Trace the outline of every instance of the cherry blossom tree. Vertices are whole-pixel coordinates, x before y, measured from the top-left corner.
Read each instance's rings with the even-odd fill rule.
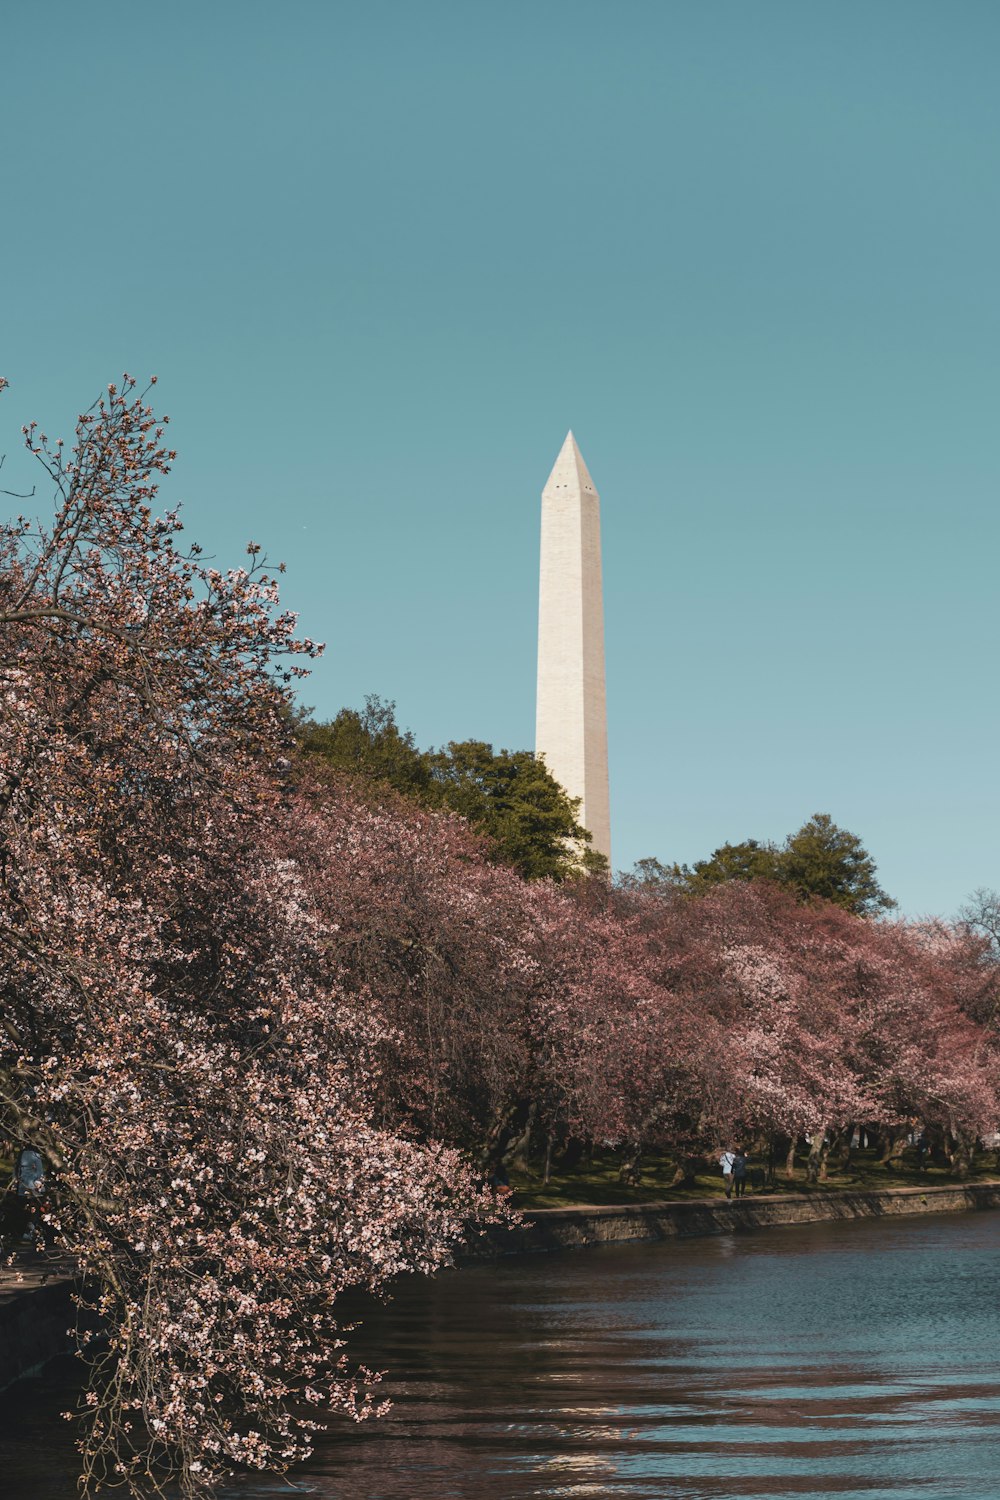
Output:
[[[378,1017],[350,1002],[330,969],[327,921],[279,836],[289,794],[286,734],[290,688],[316,646],[300,640],[253,542],[247,566],[222,573],[182,546],[177,513],[154,514],[157,484],[173,459],[148,399],[128,377],[81,417],[71,450],[28,428],[27,445],[55,487],[55,519],[43,527],[21,518],[0,533],[0,1123],[8,1137],[41,1147],[55,1172],[53,1221],[63,1247],[78,1260],[110,1338],[106,1354],[93,1357],[82,1448],[85,1488],[113,1482],[142,1497],[176,1481],[185,1495],[211,1489],[233,1465],[282,1469],[308,1451],[311,1432],[330,1412],[364,1416],[373,1405],[365,1374],[349,1369],[336,1299],[346,1287],[378,1288],[399,1271],[441,1265],[468,1220],[491,1210],[453,1149],[399,1134],[379,1123],[373,1078],[384,1038]]]
[[[646,974],[636,924],[586,898],[586,888],[522,880],[511,870],[492,864],[482,843],[453,815],[424,812],[402,798],[363,799],[355,785],[305,765],[299,774],[297,799],[287,825],[288,851],[327,918],[330,960],[339,982],[369,1014],[379,1015],[386,1038],[379,1071],[384,1120],[426,1136],[443,1135],[488,1163],[540,1139],[548,1146],[570,1133],[621,1144],[651,1140],[646,1115],[664,1120],[663,1089],[686,1032]]]
[[[793,1147],[802,1136],[811,1137],[810,1175],[825,1177],[827,1153],[835,1142],[846,1155],[856,1124],[884,1132],[890,1151],[920,1121],[946,1135],[957,1169],[964,1170],[976,1135],[994,1128],[1000,1113],[995,1049],[981,1022],[996,1013],[996,967],[982,959],[982,941],[947,925],[872,922],[823,901],[802,905],[775,885],[762,881],[723,883],[696,900],[629,889],[625,902],[645,931],[647,974],[658,983],[661,1005],[684,1034],[683,1053],[699,1105],[691,1115],[691,1135],[707,1146],[724,1138],[756,1138]]]
[[[995,1039],[981,1018],[995,1014],[998,978],[993,965],[981,965],[982,942],[966,931],[940,922],[897,923],[871,933],[869,951],[861,958],[857,1026],[860,1062],[877,1103],[875,1122],[888,1128],[886,1154],[898,1150],[910,1125],[917,1119],[936,1133],[959,1176],[967,1172],[977,1136],[995,1130],[1000,1116],[1000,1082]]]
[[[332,978],[350,995],[358,1012],[378,1019],[382,1035],[378,1068],[381,1119],[424,1137],[445,1137],[483,1157],[491,1131],[521,1089],[528,1065],[525,1020],[527,993],[537,967],[524,942],[531,907],[530,888],[514,871],[490,863],[483,842],[454,814],[427,812],[394,795],[367,801],[339,774],[319,771],[309,762],[296,767],[297,789],[284,823],[285,855],[300,870],[327,927],[326,952]]]

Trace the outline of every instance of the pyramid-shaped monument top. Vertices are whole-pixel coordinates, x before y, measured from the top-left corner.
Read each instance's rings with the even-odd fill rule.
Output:
[[[543,499],[559,497],[580,496],[587,494],[597,497],[597,492],[571,430],[567,436],[543,491]]]

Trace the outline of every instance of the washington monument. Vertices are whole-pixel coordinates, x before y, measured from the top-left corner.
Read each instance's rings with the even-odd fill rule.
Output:
[[[592,834],[592,847],[611,860],[599,497],[571,431],[567,436],[542,494],[536,737],[536,753],[543,757],[550,772],[571,796],[580,798],[579,822]]]

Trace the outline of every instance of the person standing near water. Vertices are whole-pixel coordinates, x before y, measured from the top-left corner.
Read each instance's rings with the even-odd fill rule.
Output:
[[[725,1195],[728,1201],[732,1196],[733,1172],[736,1155],[732,1148],[726,1147],[719,1159],[719,1163],[722,1170]]]
[[[747,1160],[743,1146],[737,1148],[733,1159],[732,1176],[736,1199],[745,1195],[747,1174]]]

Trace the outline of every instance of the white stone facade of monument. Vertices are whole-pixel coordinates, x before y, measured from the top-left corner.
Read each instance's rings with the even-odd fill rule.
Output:
[[[574,797],[581,798],[580,821],[592,835],[592,847],[611,860],[599,497],[571,431],[567,436],[542,495],[536,747],[555,779]]]

